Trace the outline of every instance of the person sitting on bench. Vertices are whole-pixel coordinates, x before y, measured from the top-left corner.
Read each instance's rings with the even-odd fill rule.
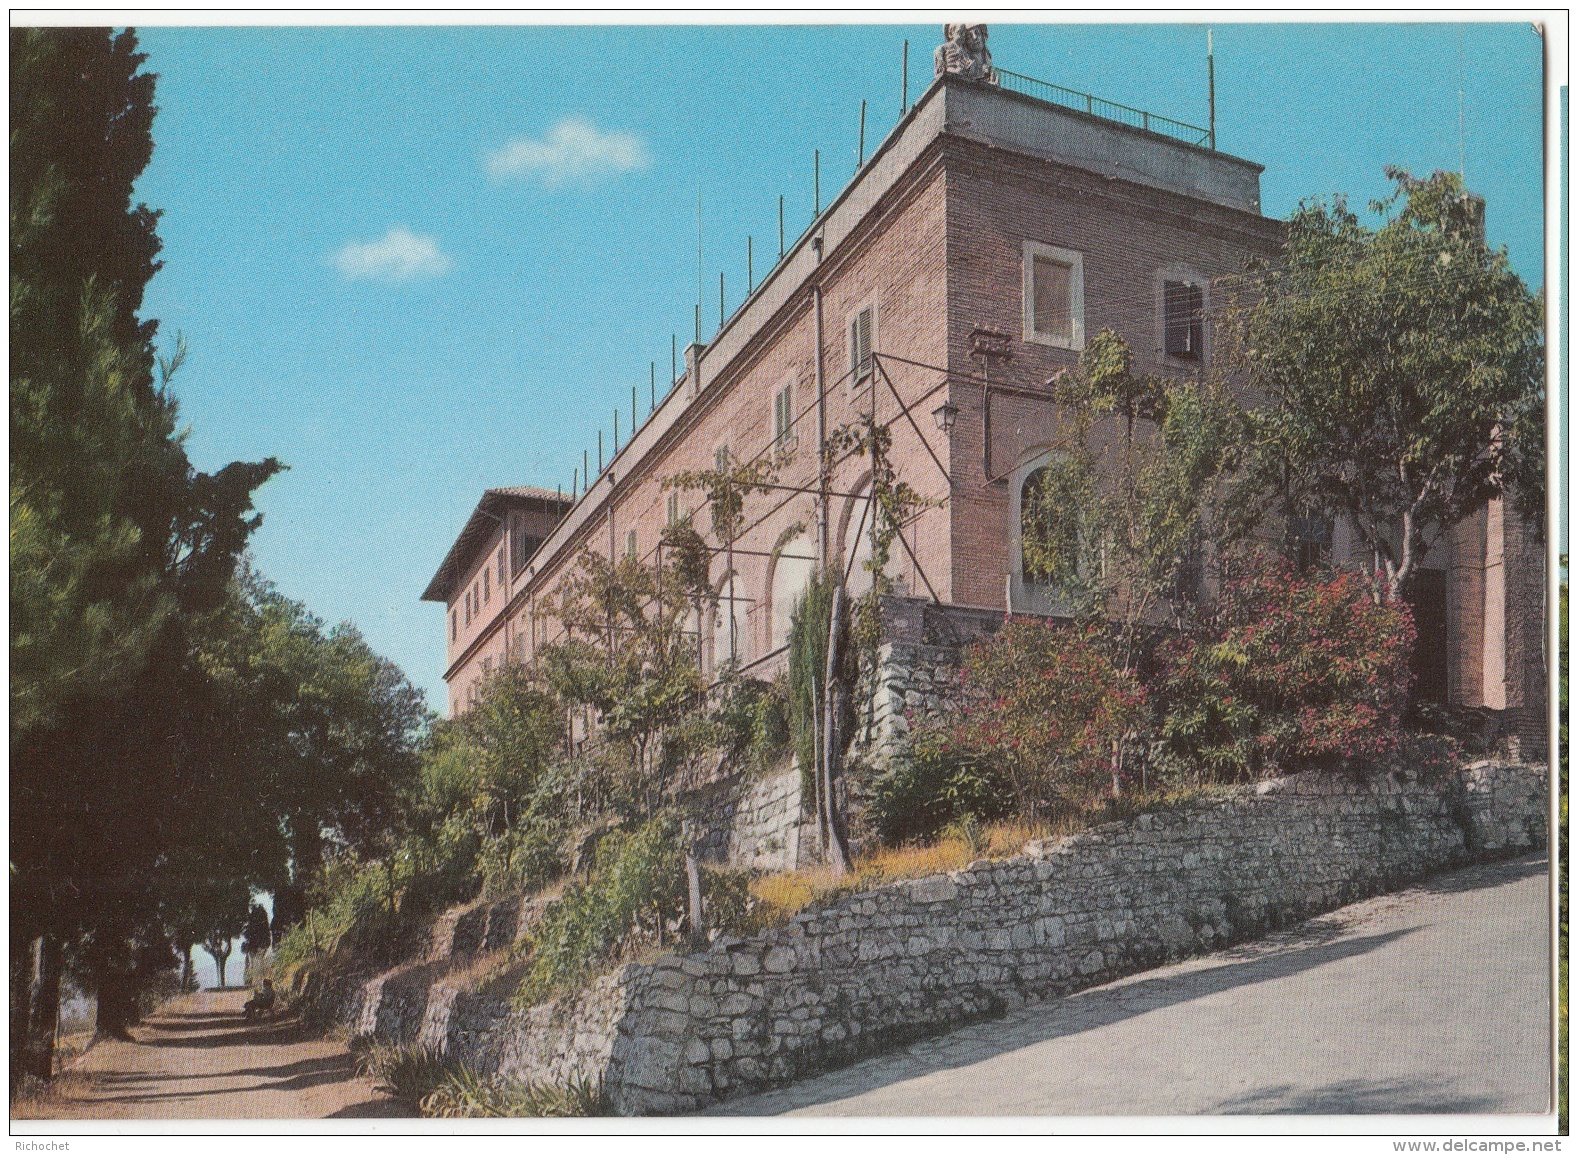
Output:
[[[270,979],[264,979],[260,990],[243,1005],[244,1018],[250,1020],[261,1016],[271,1011],[275,1004],[275,993]]]

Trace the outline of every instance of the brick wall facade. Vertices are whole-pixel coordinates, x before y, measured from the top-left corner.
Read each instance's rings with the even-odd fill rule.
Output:
[[[767,676],[781,669],[784,613],[825,533],[828,560],[848,571],[855,594],[869,582],[858,554],[869,462],[851,457],[833,466],[825,512],[814,497],[819,437],[872,411],[891,428],[898,476],[935,503],[906,528],[888,569],[902,593],[981,610],[1038,610],[1017,575],[1017,497],[1024,475],[1051,449],[1058,421],[1046,382],[1077,363],[1079,349],[1050,347],[1025,332],[1027,242],[1079,255],[1083,277],[1083,333],[1113,328],[1129,341],[1139,370],[1187,375],[1209,371],[1213,349],[1207,320],[1201,357],[1186,360],[1163,352],[1163,282],[1178,278],[1199,283],[1209,319],[1211,282],[1278,253],[1283,226],[1259,214],[1257,165],[979,86],[950,80],[933,85],[841,194],[709,343],[687,351],[685,376],[610,461],[527,568],[487,599],[486,615],[450,646],[451,710],[459,709],[486,669],[508,658],[527,659],[560,631],[545,611],[583,550],[656,561],[670,496],[662,482],[680,471],[711,469],[720,446],[742,462],[774,451],[774,397],[791,389],[792,453],[775,489],[749,498],[732,562],[715,556],[710,577],[724,604],[694,623],[704,673],[730,657],[729,602],[733,601],[733,656],[747,673]],[[1497,503],[1449,535],[1424,564],[1447,572],[1447,683],[1450,702],[1502,713],[1531,738],[1545,718],[1542,546]],[[972,333],[983,326],[1006,333],[1012,359],[991,369],[989,462],[980,366],[971,358]],[[858,389],[850,377],[849,321],[870,306],[878,372]],[[679,507],[705,536],[710,528],[701,493],[680,493]],[[478,550],[460,590],[495,559],[506,543],[496,538]],[[958,408],[951,434],[937,430],[931,415],[946,400]],[[817,413],[819,365],[826,413]],[[1334,552],[1349,549],[1340,526]]]

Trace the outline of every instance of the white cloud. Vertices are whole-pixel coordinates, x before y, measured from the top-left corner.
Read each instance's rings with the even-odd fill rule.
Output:
[[[604,132],[587,120],[571,117],[560,121],[541,138],[514,138],[503,147],[489,153],[486,159],[488,171],[497,179],[516,177],[538,179],[546,187],[553,188],[569,182],[587,183],[597,178],[647,169],[652,163],[650,151],[641,137],[625,132]]]
[[[452,259],[442,251],[435,237],[416,235],[403,226],[391,227],[383,238],[368,242],[348,242],[338,250],[333,259],[334,263],[347,280],[367,279],[398,283],[423,278],[443,276],[453,265]]]

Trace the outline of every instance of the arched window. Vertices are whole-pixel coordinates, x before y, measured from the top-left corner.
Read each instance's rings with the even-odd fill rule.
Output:
[[[774,568],[771,587],[771,631],[768,648],[776,650],[788,644],[793,611],[813,576],[815,560],[810,539],[802,533],[780,547]]]
[[[713,673],[715,677],[732,661],[742,663],[746,658],[746,606],[736,575],[730,574],[718,588],[717,605],[713,615]]]
[[[847,576],[846,591],[852,596],[858,596],[868,591],[872,583],[872,575],[868,566],[872,556],[871,540],[873,507],[870,481],[857,490],[858,496],[851,500],[847,512],[840,554],[844,571]]]
[[[1067,498],[1049,485],[1056,459],[1051,451],[1043,450],[1028,455],[1010,477],[1011,520],[1010,579],[1011,608],[1017,612],[1044,614],[1068,613],[1071,607],[1066,589],[1069,563],[1079,568],[1079,522]]]

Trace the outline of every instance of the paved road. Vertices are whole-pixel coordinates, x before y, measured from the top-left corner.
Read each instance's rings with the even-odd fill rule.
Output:
[[[1548,864],[1541,858],[1455,871],[1407,891],[1355,904],[1263,941],[1121,980],[1071,997],[1036,1005],[785,1089],[725,1103],[709,1113],[740,1115],[1057,1115],[1543,1113],[1549,1098]]]
[[[135,1042],[108,1041],[91,1048],[61,1081],[62,1094],[47,1101],[42,1114],[49,1118],[136,1119],[356,1118],[405,1114],[391,1101],[375,1093],[369,1080],[356,1076],[354,1058],[338,1043],[310,1035],[290,1018],[250,1027],[241,1020],[241,1009],[248,991],[202,991],[173,1001],[134,1030]]]

